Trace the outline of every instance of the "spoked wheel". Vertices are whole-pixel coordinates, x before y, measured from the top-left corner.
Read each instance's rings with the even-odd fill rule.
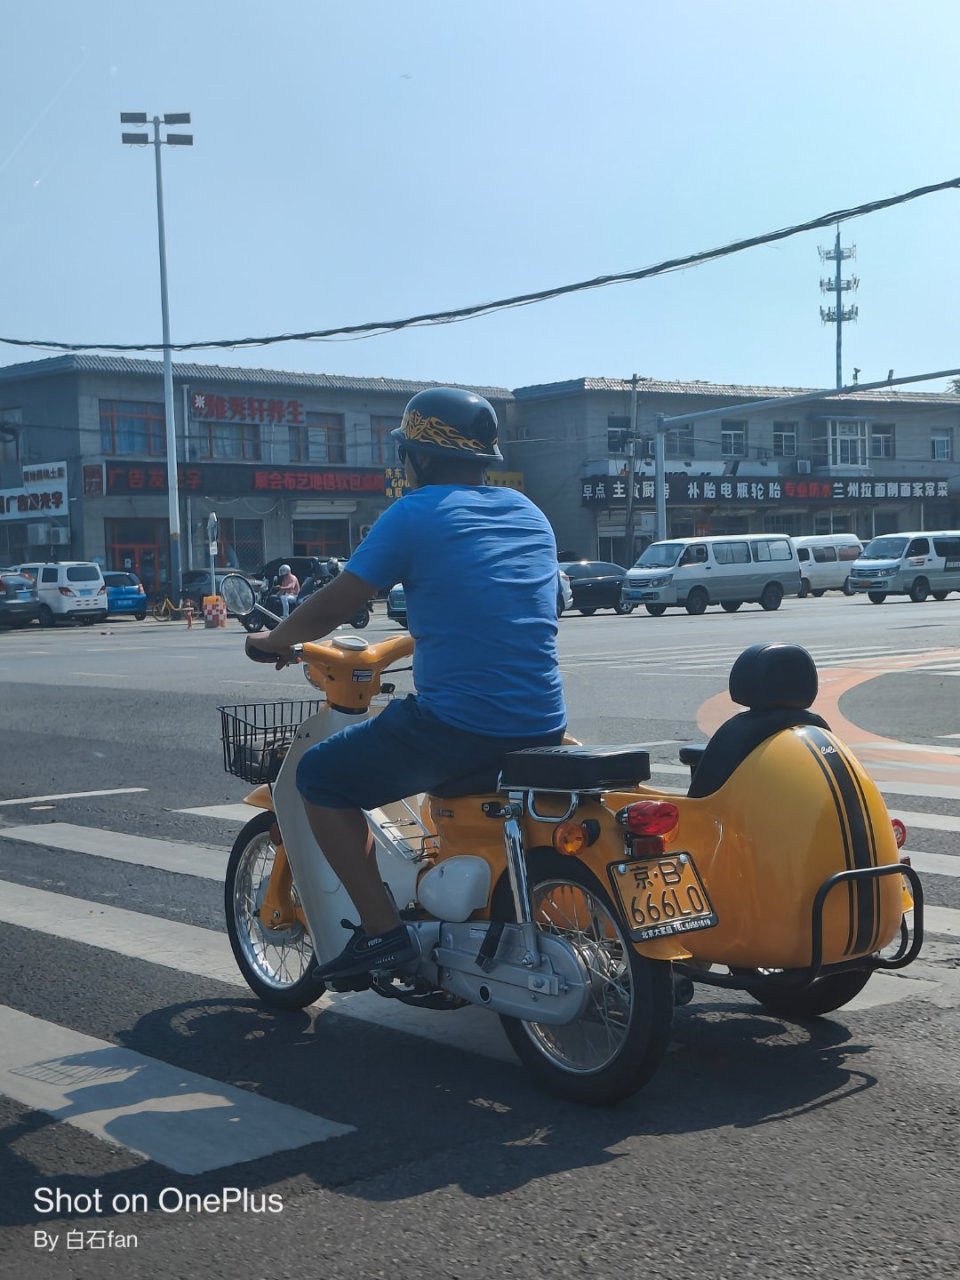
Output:
[[[770,980],[749,988],[749,994],[771,1013],[787,1019],[806,1020],[835,1011],[848,1003],[863,990],[872,975],[872,970],[853,970],[820,978],[807,988],[797,989],[776,985]]]
[[[299,922],[288,928],[274,930],[264,927],[257,914],[266,892],[277,851],[272,833],[276,820],[272,812],[265,811],[248,823],[239,834],[230,855],[225,879],[225,910],[228,935],[240,971],[251,989],[265,1004],[284,1009],[300,1009],[316,1001],[326,988],[323,981],[313,977],[314,953],[310,937]]]
[[[565,940],[575,948],[588,972],[591,988],[585,1011],[577,1021],[559,1026],[527,1022],[504,1016],[500,1018],[511,1044],[521,1061],[548,1090],[564,1098],[596,1106],[618,1102],[640,1089],[657,1070],[668,1043],[673,1011],[672,966],[636,954],[607,893],[588,869],[570,857],[562,857],[547,850],[535,850],[528,855],[533,917],[541,931]],[[503,919],[514,918],[509,893],[500,892],[495,911]]]

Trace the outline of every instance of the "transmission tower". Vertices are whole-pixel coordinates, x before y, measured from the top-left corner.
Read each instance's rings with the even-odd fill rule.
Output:
[[[858,276],[843,278],[841,272],[842,262],[856,257],[856,245],[842,248],[840,241],[840,226],[838,222],[834,249],[818,248],[821,262],[836,262],[835,277],[821,277],[820,288],[823,293],[833,293],[835,297],[834,306],[820,307],[820,314],[823,324],[832,323],[836,325],[836,388],[843,387],[842,368],[842,323],[856,321],[859,308],[855,305],[843,306],[843,295],[857,290],[859,283]]]

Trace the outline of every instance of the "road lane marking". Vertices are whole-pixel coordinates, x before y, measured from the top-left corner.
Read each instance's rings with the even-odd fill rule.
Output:
[[[227,934],[4,881],[0,895],[0,922],[140,960],[180,972],[249,990],[234,961]],[[439,1014],[382,998],[372,993],[327,993],[317,1003],[317,1007],[382,1027],[422,1038],[458,1050],[513,1063],[517,1062],[495,1013],[469,1006],[452,1014]]]
[[[125,1148],[183,1175],[199,1174],[356,1132],[353,1126],[342,1124],[46,1021],[0,1005],[0,1093],[84,1131],[116,1147]]]
[[[960,938],[960,910],[928,905],[924,904],[924,928],[926,933],[951,937]]]
[[[960,832],[960,816],[945,815],[916,811],[906,811],[889,805],[892,816],[897,816],[907,825],[908,830],[912,827],[955,832]]]
[[[224,821],[240,823],[245,823],[264,810],[258,806],[254,807],[243,803],[238,803],[192,808],[176,809],[171,812],[196,816],[207,817]]]
[[[896,750],[906,752],[929,753],[940,755],[960,756],[960,747],[951,747],[909,743],[901,741],[896,741]],[[874,742],[858,742],[855,750],[891,750],[891,741],[887,740]]]
[[[147,792],[148,788],[144,787],[126,787],[85,791],[0,800],[0,806],[26,805],[56,800],[139,793]]]
[[[28,825],[0,828],[0,840],[13,840],[181,874],[186,874],[223,882],[229,851],[209,846],[134,836],[102,829],[66,823],[37,823]]]

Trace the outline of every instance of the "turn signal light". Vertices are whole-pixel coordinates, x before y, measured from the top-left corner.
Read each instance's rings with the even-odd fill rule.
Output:
[[[552,837],[552,843],[555,850],[563,854],[575,854],[587,844],[587,838],[581,823],[571,820],[559,824],[555,827]]]
[[[617,820],[630,834],[642,836],[664,836],[673,832],[679,824],[679,811],[676,805],[669,802],[648,800],[633,803],[618,812]]]
[[[891,821],[896,842],[898,849],[903,848],[906,842],[907,836],[907,830],[903,821],[898,818],[893,818]]]

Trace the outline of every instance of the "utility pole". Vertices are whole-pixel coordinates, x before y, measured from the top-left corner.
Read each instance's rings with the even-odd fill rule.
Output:
[[[635,474],[638,420],[638,375],[634,374],[632,380],[630,426],[627,444],[627,488],[624,542],[628,569],[634,563],[634,510],[636,481]]]
[[[856,257],[856,245],[841,249],[840,238],[840,224],[837,223],[835,243],[833,250],[818,249],[821,261],[831,261],[836,263],[834,278],[821,278],[820,285],[822,293],[833,292],[835,297],[834,307],[820,307],[822,323],[836,323],[836,386],[838,390],[843,386],[842,369],[842,326],[845,321],[856,321],[858,314],[858,307],[854,305],[844,308],[843,303],[843,293],[856,291],[859,284],[859,277],[842,278],[841,269],[842,262]]]
[[[167,279],[167,272],[161,162],[161,145],[193,146],[193,134],[168,133],[164,139],[160,134],[160,126],[191,124],[190,113],[169,113],[152,117],[155,166],[161,295],[165,433],[167,458],[168,508],[170,544],[169,565],[172,598],[179,601],[181,586],[181,563],[178,470]],[[123,132],[122,142],[129,145],[147,145],[150,141],[148,134]],[[122,112],[121,124],[148,124],[147,114],[140,112]]]

